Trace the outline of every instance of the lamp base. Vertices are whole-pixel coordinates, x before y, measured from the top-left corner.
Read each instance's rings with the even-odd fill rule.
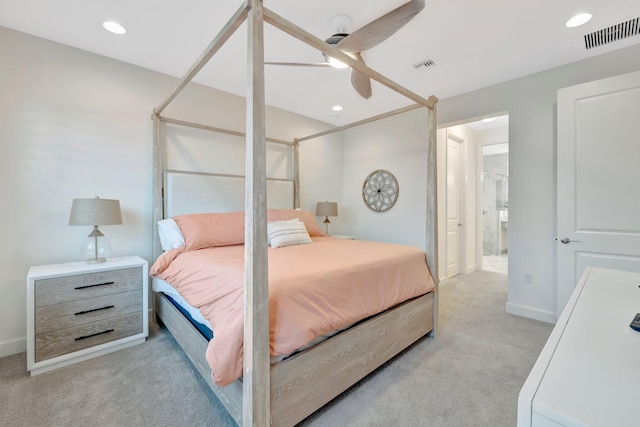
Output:
[[[105,262],[110,255],[111,251],[111,247],[108,240],[100,231],[96,225],[93,230],[85,240],[82,245],[81,252],[82,259],[86,262],[92,264]]]

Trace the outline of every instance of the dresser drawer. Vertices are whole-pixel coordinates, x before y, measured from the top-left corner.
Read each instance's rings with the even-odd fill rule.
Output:
[[[36,362],[73,352],[130,336],[143,333],[143,313],[139,312],[127,315],[115,317],[82,325],[35,335],[35,358]]]
[[[36,308],[35,313],[35,333],[39,334],[59,329],[63,329],[88,323],[106,319],[140,311],[142,310],[142,292],[138,290],[131,291],[73,301]]]
[[[142,267],[128,268],[59,277],[35,280],[35,306],[40,307],[88,298],[97,297],[127,291],[141,289],[143,280]]]

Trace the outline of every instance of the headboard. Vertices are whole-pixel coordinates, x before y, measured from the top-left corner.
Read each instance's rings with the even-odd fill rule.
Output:
[[[225,212],[244,210],[245,180],[244,176],[165,170],[164,175],[164,218],[190,213]],[[267,207],[273,209],[294,208],[294,181],[285,179],[273,179],[267,178]]]

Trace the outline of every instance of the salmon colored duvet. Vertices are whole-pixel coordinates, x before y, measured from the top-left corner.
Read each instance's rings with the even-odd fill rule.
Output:
[[[393,244],[313,236],[313,243],[268,250],[270,331],[270,356],[287,355],[318,337],[378,313],[409,299],[433,291],[434,284],[426,264],[424,251],[408,246]],[[165,252],[152,266],[151,275],[162,279],[171,284],[190,305],[199,309],[213,329],[214,337],[209,343],[206,358],[212,369],[215,383],[223,387],[242,375],[243,328],[244,246],[236,245],[187,251],[182,248]]]

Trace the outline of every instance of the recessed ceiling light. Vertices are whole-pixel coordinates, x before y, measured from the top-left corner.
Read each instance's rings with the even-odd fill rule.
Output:
[[[574,16],[567,21],[565,25],[569,28],[572,28],[580,26],[588,22],[592,17],[592,15],[588,13],[581,13]]]
[[[335,111],[342,111],[343,109],[343,107],[339,105],[336,105],[332,107],[332,110]]]
[[[120,24],[114,21],[107,21],[103,22],[103,27],[107,30],[115,34],[121,35],[126,33],[126,29]]]
[[[498,118],[496,117],[490,117],[492,118],[487,118],[480,120],[485,123],[489,123],[494,121]]]

